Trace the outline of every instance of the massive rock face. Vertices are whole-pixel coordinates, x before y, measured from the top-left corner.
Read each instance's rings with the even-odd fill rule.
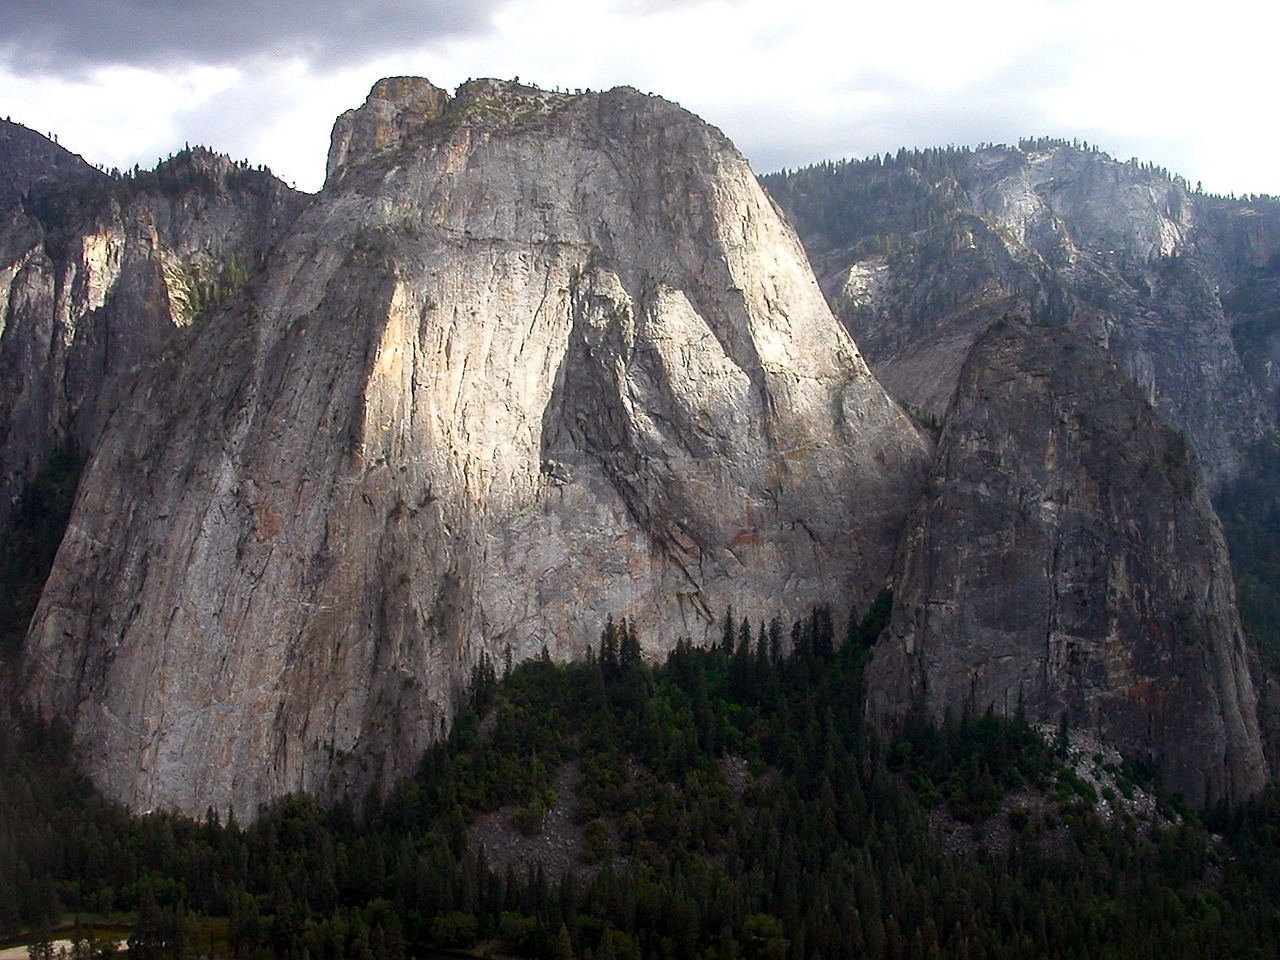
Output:
[[[961,371],[925,497],[907,536],[888,636],[877,649],[868,674],[869,708],[881,719],[921,710],[935,717],[991,709],[1093,727],[1127,754],[1153,760],[1167,785],[1194,803],[1239,800],[1259,790],[1267,776],[1259,730],[1258,709],[1224,544],[1188,441],[1162,424],[1132,384],[1092,344],[1068,331],[999,321],[979,337]]]
[[[1238,474],[1247,448],[1275,423],[1280,335],[1273,304],[1280,285],[1280,201],[1238,201],[1202,195],[1163,170],[1113,160],[1102,152],[1055,141],[1027,141],[1019,147],[931,150],[766,178],[767,184],[797,224],[831,300],[888,390],[907,406],[937,418],[945,412],[970,345],[991,320],[1007,313],[1065,323],[1112,353],[1166,422],[1190,433],[1212,488]]]
[[[23,678],[31,703],[71,722],[88,771],[108,794],[138,808],[232,808],[251,816],[260,801],[296,789],[343,794],[406,773],[449,722],[469,667],[482,655],[579,654],[607,613],[635,618],[653,650],[704,631],[729,605],[750,617],[804,612],[813,602],[863,602],[888,574],[897,534],[924,472],[928,445],[880,388],[827,308],[798,242],[725,137],[673,105],[626,89],[574,97],[489,80],[465,85],[451,101],[422,80],[383,81],[365,107],[337,123],[327,185],[276,246],[256,278],[154,371],[138,379],[113,415],[86,471],[74,515],[27,640]]]
[[[703,640],[727,608],[752,618],[804,615],[814,603],[861,606],[892,575],[897,610],[870,669],[870,709],[886,723],[910,711],[1015,710],[1094,727],[1130,754],[1149,757],[1190,801],[1244,798],[1265,780],[1257,704],[1222,544],[1193,450],[1158,418],[1186,426],[1216,478],[1231,476],[1243,446],[1274,420],[1279,218],[1267,204],[1234,205],[1191,194],[1176,179],[1061,145],[928,153],[844,172],[845,207],[820,180],[775,181],[811,239],[833,302],[868,341],[894,391],[943,425],[927,488],[931,446],[883,391],[826,303],[796,238],[725,137],[672,104],[625,89],[576,97],[492,80],[466,84],[452,97],[421,78],[389,78],[335,123],[324,191],[304,199],[267,175],[197,149],[133,177],[106,177],[26,130],[0,137],[0,202],[0,521],[53,447],[68,443],[90,455],[71,522],[25,643],[19,682],[32,706],[70,722],[87,769],[107,794],[136,808],[227,809],[251,817],[261,802],[296,789],[345,796],[401,777],[446,729],[480,657],[578,656],[608,615],[631,617],[652,654],[686,636]],[[1054,320],[1056,329],[992,321],[1011,309]],[[828,203],[820,231],[811,205]]]
[[[0,130],[0,287],[0,525],[8,518],[25,488],[58,446],[90,451],[117,397],[118,387],[170,345],[178,331],[190,325],[210,299],[256,268],[265,250],[298,208],[298,196],[268,174],[243,168],[201,149],[188,151],[145,174],[113,179],[26,129],[7,123]]]

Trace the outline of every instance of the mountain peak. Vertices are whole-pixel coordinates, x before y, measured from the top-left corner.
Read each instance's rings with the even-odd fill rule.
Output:
[[[382,79],[374,84],[364,104],[339,116],[333,128],[326,170],[326,184],[333,183],[340,179],[348,167],[369,157],[395,148],[408,135],[442,115],[449,101],[448,92],[420,77],[392,77]]]
[[[421,77],[390,77],[375,83],[363,106],[343,113],[334,124],[327,166],[326,185],[339,183],[350,169],[378,156],[385,156],[432,130],[438,132],[461,130],[489,133],[523,130],[547,120],[572,103],[594,98],[617,105],[643,101],[675,106],[626,86],[614,88],[606,93],[551,90],[513,80],[488,78],[469,80],[459,86],[453,96]]]
[[[576,95],[488,79],[464,84],[452,98],[423,79],[384,80],[335,126],[329,183],[287,227],[243,295],[196,327],[171,365],[150,369],[104,432],[82,484],[85,505],[49,582],[23,653],[31,705],[69,719],[96,781],[109,795],[139,808],[226,809],[249,817],[262,801],[295,790],[357,795],[411,771],[461,705],[467,672],[481,659],[581,656],[608,614],[631,621],[655,656],[687,637],[706,639],[727,607],[752,620],[799,616],[821,602],[867,602],[889,574],[896,539],[925,472],[930,446],[874,380],[826,305],[799,244],[736,149],[717,131],[672,104],[628,89]],[[128,510],[100,507],[118,494],[126,470],[149,506]],[[108,591],[132,612],[98,617],[93,604]],[[226,516],[214,531],[195,517]]]

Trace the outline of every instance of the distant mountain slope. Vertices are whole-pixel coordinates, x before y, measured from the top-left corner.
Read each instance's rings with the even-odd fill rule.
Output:
[[[1280,200],[1226,200],[1193,192],[1184,181],[1152,166],[1117,162],[1104,153],[1059,141],[1038,140],[1011,147],[901,151],[895,156],[820,166],[762,179],[795,224],[819,273],[824,290],[888,390],[908,406],[936,418],[944,413],[970,344],[987,323],[1006,312],[1067,324],[1111,351],[1168,423],[1191,434],[1213,487],[1236,475],[1250,446],[1276,422],[1280,372]]]

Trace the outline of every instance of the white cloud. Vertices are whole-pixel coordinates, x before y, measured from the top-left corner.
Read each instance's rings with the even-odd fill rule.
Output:
[[[213,66],[237,65],[255,57],[278,56],[299,57],[329,64],[351,64],[416,41],[486,31],[493,8],[506,0],[286,0],[247,4],[240,0],[201,0],[197,3],[168,0],[6,0],[5,35],[0,44],[5,59],[17,73],[57,74],[103,66],[172,65],[194,63]]]
[[[330,36],[337,13],[316,19],[312,40],[287,57],[279,45],[247,44],[238,57],[226,37],[202,50],[222,50],[223,66],[79,68],[80,76],[20,75],[13,61],[0,76],[0,94],[20,120],[107,166],[146,162],[191,140],[262,163],[307,189],[320,185],[331,122],[339,112],[357,105],[378,77],[411,72],[450,88],[473,76],[519,77],[549,87],[600,89],[624,83],[674,99],[723,129],[761,170],[916,146],[1014,140],[1021,135],[1079,136],[1119,156],[1153,160],[1219,191],[1280,193],[1277,142],[1265,100],[1274,86],[1267,67],[1277,14],[1245,0],[1228,0],[1193,22],[1147,0],[987,0],[863,5],[805,0],[622,0],[596,5],[567,0],[454,3],[458,23],[433,22],[420,30],[365,29],[336,60],[306,53],[340,41]],[[350,9],[405,9],[403,0],[347,0]]]
[[[238,72],[231,68],[191,67],[165,72],[113,65],[66,78],[20,76],[0,71],[0,99],[9,118],[44,134],[54,134],[63,146],[102,166],[126,168],[136,163],[146,167],[182,146],[181,132],[175,118],[190,104],[210,101],[239,82]]]

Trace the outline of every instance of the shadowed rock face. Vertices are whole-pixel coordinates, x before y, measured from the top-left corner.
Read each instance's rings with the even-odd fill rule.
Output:
[[[990,709],[1012,716],[1021,706],[1032,719],[1067,717],[1072,724],[1093,727],[1128,755],[1148,757],[1160,768],[1165,784],[1193,802],[1236,801],[1259,790],[1266,779],[1255,698],[1223,539],[1187,440],[1163,425],[1126,377],[1092,344],[1070,332],[1012,322],[997,323],[978,339],[960,373],[925,497],[906,537],[890,633],[877,648],[868,676],[871,711],[888,722],[917,708],[934,717]]]
[[[0,524],[4,524],[27,485],[57,447],[67,445],[90,452],[124,383],[168,348],[197,315],[201,292],[227,285],[230,268],[247,275],[298,208],[298,195],[267,173],[234,166],[228,158],[192,149],[137,177],[113,180],[25,128],[0,124],[0,390]],[[6,186],[13,188],[5,206]]]
[[[43,181],[91,182],[105,180],[106,176],[80,157],[64,149],[51,140],[19,124],[0,119],[0,209],[14,207],[20,204],[33,186]]]
[[[578,655],[609,613],[633,618],[653,651],[704,633],[729,604],[748,617],[795,614],[832,599],[864,603],[888,574],[897,534],[923,477],[928,446],[876,383],[824,301],[797,241],[724,136],[673,105],[626,89],[574,97],[486,80],[466,85],[447,102],[421,80],[378,84],[367,106],[337,123],[327,185],[277,246],[256,281],[152,375],[139,380],[112,419],[85,474],[75,514],[26,643],[24,677],[32,704],[69,721],[95,782],[129,805],[202,812],[210,805],[251,816],[261,801],[297,789],[340,795],[405,774],[446,727],[478,656]]]

